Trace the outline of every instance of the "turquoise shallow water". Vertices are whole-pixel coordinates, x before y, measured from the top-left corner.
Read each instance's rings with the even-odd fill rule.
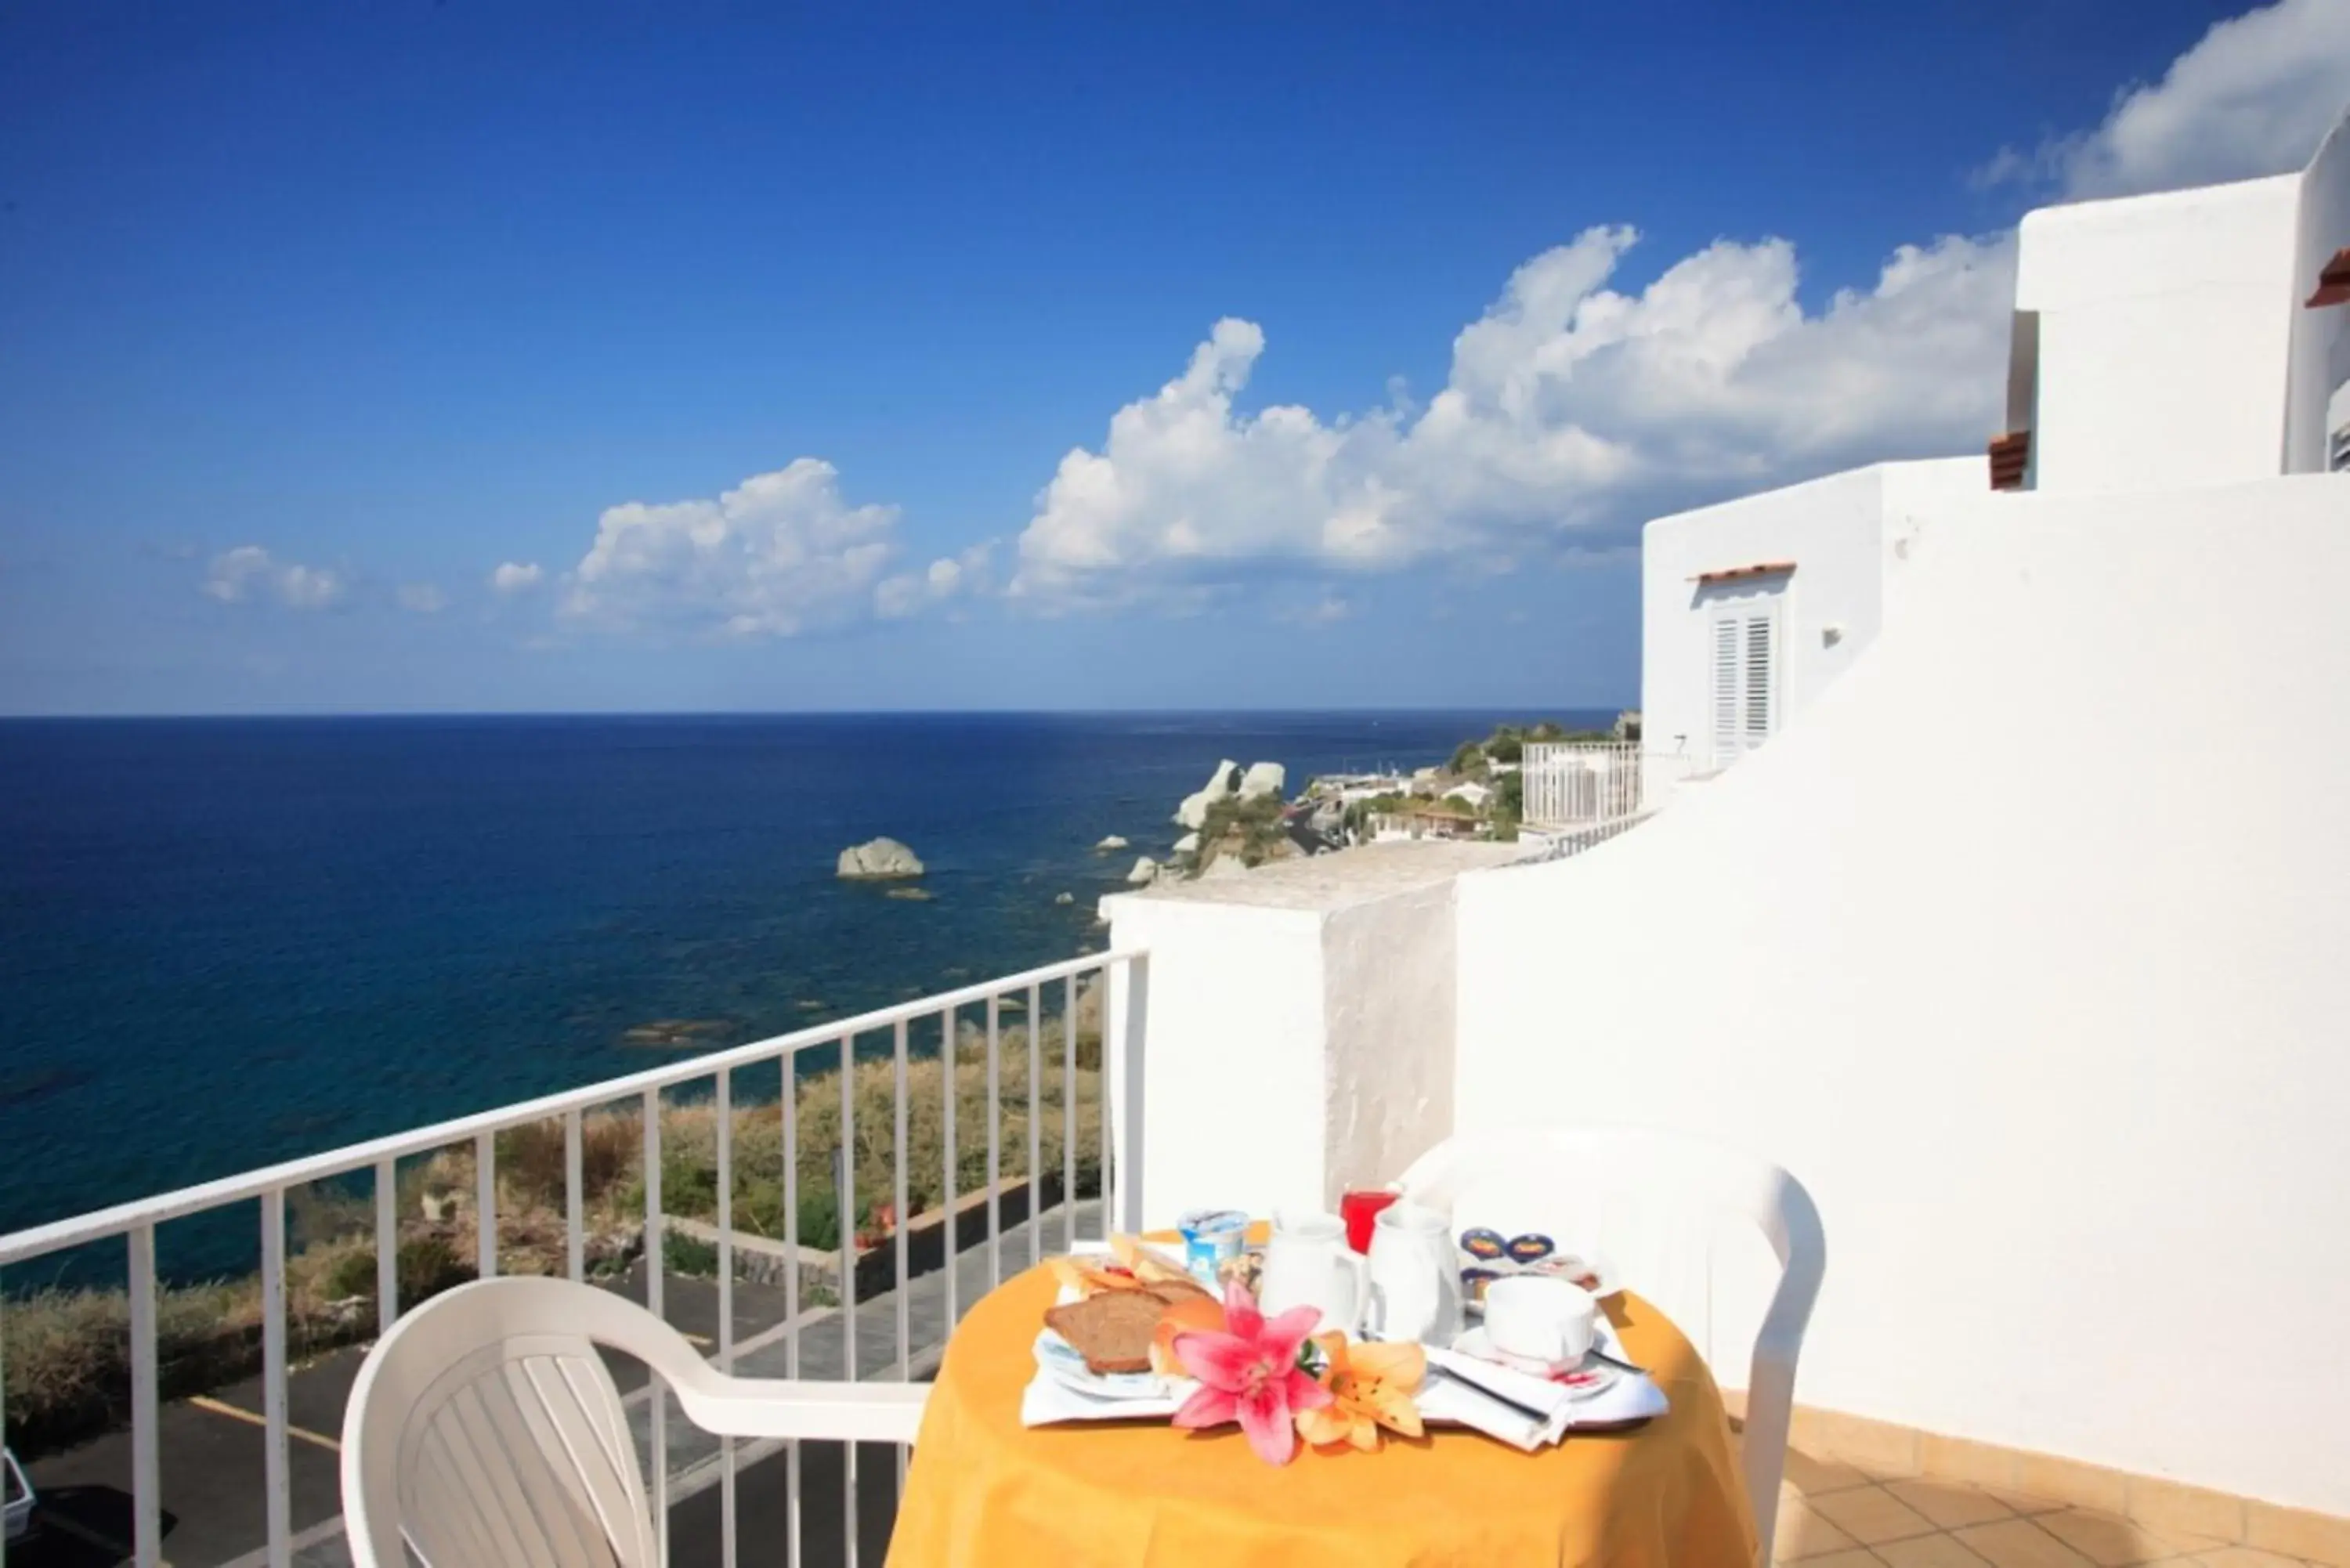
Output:
[[[1609,715],[1460,713],[766,716],[0,722],[0,1231],[638,1069],[656,1058],[624,1033],[658,1017],[722,1021],[711,1044],[746,1040],[1065,957],[1101,939],[1093,909],[1140,853],[1165,851],[1173,805],[1222,757],[1283,762],[1295,785],[1317,771],[1435,761],[1500,718],[1602,722]],[[929,865],[930,902],[901,901],[832,876],[840,847],[884,832],[910,843]],[[1128,856],[1096,857],[1089,846],[1110,832],[1135,841]]]

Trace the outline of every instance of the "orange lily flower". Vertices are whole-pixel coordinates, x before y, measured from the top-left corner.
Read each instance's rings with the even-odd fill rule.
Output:
[[[1295,1417],[1301,1438],[1317,1448],[1349,1446],[1363,1452],[1378,1450],[1381,1427],[1407,1437],[1421,1437],[1424,1428],[1412,1397],[1424,1378],[1426,1365],[1423,1348],[1415,1343],[1362,1343],[1334,1333],[1314,1336],[1326,1362],[1318,1378],[1333,1396],[1331,1403],[1317,1409],[1297,1411]]]

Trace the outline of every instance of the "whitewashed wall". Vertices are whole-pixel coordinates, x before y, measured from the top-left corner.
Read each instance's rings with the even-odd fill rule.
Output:
[[[2282,175],[2225,185],[2035,210],[2021,223],[2016,306],[2040,313],[2038,401],[2032,452],[2037,490],[2130,491],[2255,479],[2282,472],[2302,175]]]
[[[1679,745],[1702,766],[1711,763],[1712,654],[1707,600],[1693,579],[1700,575],[1762,563],[1793,561],[1797,568],[1784,582],[1778,691],[1783,716],[1801,710],[1842,672],[1877,635],[1886,574],[1900,564],[1894,549],[1919,526],[1927,501],[1988,488],[1988,465],[1979,457],[1877,465],[1655,520],[1643,531],[1643,714],[1645,744],[1669,752]],[[1830,627],[1842,634],[1834,644],[1825,639]]]
[[[2350,478],[2312,476],[2167,495],[1983,495],[1912,550],[1903,605],[1871,650],[1767,748],[1642,827],[1566,862],[1468,875],[1460,888],[1459,1127],[1464,1131],[1581,1117],[1663,1124],[1741,1144],[1792,1168],[1820,1201],[1831,1261],[1797,1388],[1804,1403],[2350,1514],[2344,1311],[2350,1295],[2350,1017],[2342,989],[2350,929],[2350,651],[2336,607],[2350,569]]]

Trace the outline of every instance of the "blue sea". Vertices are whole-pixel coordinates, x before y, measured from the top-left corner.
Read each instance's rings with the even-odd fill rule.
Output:
[[[652,1019],[723,1020],[713,1049],[1063,958],[1105,940],[1094,910],[1141,853],[1165,854],[1172,809],[1222,758],[1284,763],[1294,790],[1314,773],[1430,763],[1501,720],[1604,723],[1610,713],[1406,712],[0,721],[0,1231],[639,1069],[660,1057],[623,1036]],[[881,833],[907,841],[928,865],[931,902],[900,901],[833,875],[840,848]],[[1134,841],[1126,855],[1097,856],[1090,846],[1113,832]]]

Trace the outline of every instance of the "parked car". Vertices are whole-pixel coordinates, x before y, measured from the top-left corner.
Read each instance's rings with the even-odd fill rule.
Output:
[[[13,1454],[0,1448],[0,1499],[5,1499],[5,1506],[0,1508],[0,1514],[5,1514],[5,1540],[14,1542],[29,1532],[35,1499],[31,1487]]]

